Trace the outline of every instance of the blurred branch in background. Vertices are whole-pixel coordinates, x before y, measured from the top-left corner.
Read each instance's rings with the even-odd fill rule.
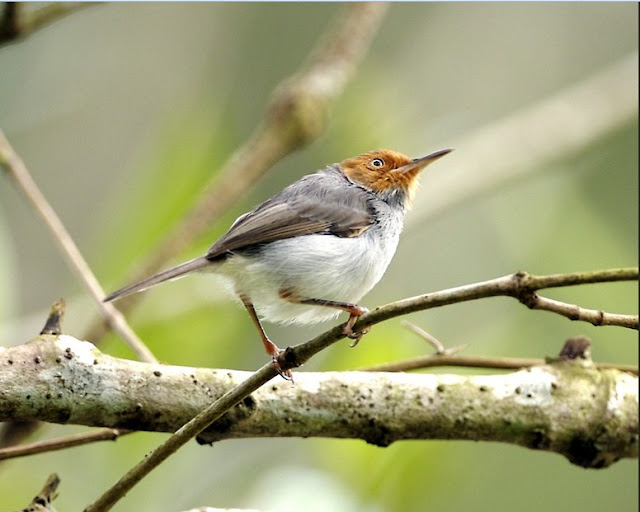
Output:
[[[163,241],[151,252],[147,261],[135,272],[123,282],[136,282],[160,270],[169,260],[182,252],[201,234],[210,227],[268,170],[283,157],[318,138],[326,128],[330,109],[367,51],[387,9],[387,3],[365,2],[351,4],[343,8],[311,53],[302,68],[277,86],[271,98],[263,119],[245,144],[233,153],[216,176],[205,189],[194,206]],[[97,343],[105,335],[104,324],[91,327],[86,337]],[[117,305],[121,311],[129,311],[143,296],[138,294],[125,299]]]
[[[50,2],[45,5],[35,8],[23,2],[4,2],[0,16],[0,46],[6,44],[22,39],[37,30],[74,12],[80,9],[100,3],[70,2]]]
[[[23,194],[51,232],[69,266],[94,300],[108,325],[124,340],[141,361],[156,362],[155,358],[151,352],[130,327],[121,313],[111,304],[102,301],[105,294],[103,289],[62,222],[44,196],[31,176],[25,164],[15,152],[0,129],[0,164],[14,181],[17,187]]]
[[[504,182],[519,178],[539,169],[546,163],[567,158],[576,153],[584,150],[601,138],[638,116],[638,53],[633,53],[580,82],[494,123],[490,123],[477,131],[450,143],[456,149],[456,163],[445,173],[434,173],[429,175],[429,186],[439,192],[430,196],[429,201],[420,201],[415,204],[413,213],[407,219],[407,226],[422,223],[425,217],[436,215],[469,198],[497,188]]]
[[[133,433],[133,431],[122,429],[102,428],[100,429],[71,435],[50,440],[38,441],[17,446],[10,446],[6,448],[0,448],[0,460],[16,458],[70,448],[100,441],[113,441],[122,436],[128,434]]]

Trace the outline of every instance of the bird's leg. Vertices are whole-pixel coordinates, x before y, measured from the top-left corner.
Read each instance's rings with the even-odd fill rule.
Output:
[[[285,351],[281,349],[269,339],[264,330],[258,317],[254,307],[250,300],[244,296],[240,295],[240,298],[244,305],[259,333],[267,354],[271,356],[273,365],[283,379],[293,381],[291,370],[282,370],[278,362],[278,356]]]
[[[350,346],[355,347],[363,335],[369,332],[371,326],[365,326],[362,330],[354,332],[353,327],[359,317],[369,311],[366,307],[351,303],[311,298],[303,298],[298,296],[289,289],[280,290],[280,296],[284,299],[294,303],[314,305],[340,309],[349,313],[350,317],[343,327],[343,334],[354,341]]]

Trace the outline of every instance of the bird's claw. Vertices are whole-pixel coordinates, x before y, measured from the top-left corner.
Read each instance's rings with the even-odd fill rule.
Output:
[[[343,328],[343,334],[350,339],[354,340],[350,345],[350,347],[355,347],[359,342],[363,335],[369,332],[372,326],[366,326],[358,331],[353,331],[353,327],[361,315],[369,312],[368,308],[361,306],[355,305],[351,311],[351,314],[349,319]]]
[[[278,349],[278,354],[272,356],[272,363],[274,367],[277,372],[284,380],[289,381],[293,384],[294,382],[291,370],[287,369],[288,370],[283,370],[278,360],[280,354],[286,352],[282,349]]]
[[[362,329],[362,330],[355,332],[350,332],[352,333],[346,336],[354,341],[349,345],[351,348],[356,347],[363,335],[367,334],[370,330],[372,326],[367,326]]]

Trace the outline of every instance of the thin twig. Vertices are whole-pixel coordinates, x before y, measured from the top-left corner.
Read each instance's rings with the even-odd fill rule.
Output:
[[[435,349],[438,356],[452,356],[468,347],[467,344],[446,348],[444,346],[437,338],[411,322],[404,320],[400,324],[407,328],[432,345]]]
[[[556,287],[617,281],[634,281],[638,279],[638,267],[588,272],[539,276],[521,272],[482,282],[452,288],[401,300],[379,307],[361,316],[352,329],[357,330],[398,316],[452,304],[485,298],[502,296],[513,297],[526,304],[528,297],[535,291],[550,286]],[[289,368],[302,365],[314,354],[339,340],[342,327],[338,326],[322,335],[293,348],[290,355]],[[624,321],[619,324],[609,324],[638,329],[638,315],[621,315]]]
[[[150,351],[132,330],[121,313],[111,304],[102,302],[104,291],[62,222],[44,196],[32,178],[25,164],[15,152],[0,129],[0,164],[13,179],[19,189],[25,196],[40,216],[53,235],[68,263],[94,300],[106,321],[111,325],[113,329],[129,346],[142,361],[153,362],[157,361]]]
[[[476,356],[461,356],[455,354],[466,348],[468,344],[445,348],[441,342],[418,326],[404,319],[401,324],[433,345],[436,350],[435,354],[418,357],[396,362],[386,363],[360,368],[361,371],[384,372],[398,372],[428,368],[448,366],[513,370],[544,364],[548,361],[542,359]],[[594,363],[599,370],[614,369],[638,375],[638,366],[607,363]],[[572,279],[572,274],[566,274],[567,279]],[[544,282],[544,275],[538,282]],[[546,276],[555,279],[559,276]],[[616,272],[613,277],[620,277]],[[605,270],[601,275],[607,275]]]
[[[98,430],[71,435],[49,440],[22,444],[17,446],[12,446],[0,449],[0,460],[27,456],[65,449],[99,441],[112,441],[122,436],[134,432],[129,430],[108,428],[102,428]]]
[[[639,275],[638,267],[624,268],[579,272],[554,274],[535,276],[521,272],[520,278],[524,281],[527,279],[533,280],[529,283],[525,282],[523,284],[533,290],[588,284],[594,284],[606,282],[616,282],[638,280]]]
[[[512,296],[531,309],[537,309],[552,312],[573,320],[578,320],[588,322],[596,326],[612,325],[635,329],[638,329],[638,315],[628,315],[607,313],[601,310],[586,309],[575,305],[540,296],[535,291],[542,289],[573,285],[634,280],[638,280],[638,268],[633,268],[599,271],[541,276],[534,276],[521,272],[514,275],[514,281],[512,285]]]
[[[449,355],[440,355],[436,354],[417,357],[401,361],[369,366],[357,369],[361,371],[380,372],[399,372],[437,367],[463,367],[508,370],[516,370],[541,365],[547,362],[542,359],[528,358],[494,357]],[[613,369],[637,375],[639,371],[637,366],[608,363],[594,363],[599,370],[606,370]]]
[[[371,318],[375,318],[376,323],[399,315],[455,303],[500,296],[514,297],[524,304],[530,307],[532,295],[538,290],[550,287],[556,287],[619,281],[638,281],[638,267],[598,271],[538,276],[521,272],[482,282],[462,286],[406,299],[383,306],[361,317],[354,328],[367,326]],[[629,328],[638,329],[638,315],[611,315],[602,313],[610,323],[605,324],[599,322],[600,314],[597,320],[588,316],[582,317],[569,317],[573,319],[587,321],[596,325],[615,325]],[[559,310],[555,313],[562,314]]]
[[[160,270],[167,262],[187,248],[199,236],[208,229],[254,186],[260,177],[282,158],[318,138],[326,128],[331,106],[344,89],[348,80],[366,52],[387,10],[387,4],[383,2],[364,2],[349,5],[330,25],[331,29],[319,41],[302,68],[286,79],[275,89],[262,121],[246,142],[234,152],[207,186],[191,210],[156,248],[149,252],[149,259],[123,281],[127,283],[135,282]],[[84,338],[97,342],[105,335],[104,325],[100,323],[92,326]],[[127,312],[142,299],[142,294],[135,294],[120,301],[118,306],[121,311]]]
[[[629,315],[608,313],[601,310],[586,309],[579,306],[544,297],[534,294],[526,304],[529,308],[552,312],[560,315],[572,320],[578,320],[587,322],[597,326],[611,325],[624,327],[634,329],[638,329],[638,315]]]

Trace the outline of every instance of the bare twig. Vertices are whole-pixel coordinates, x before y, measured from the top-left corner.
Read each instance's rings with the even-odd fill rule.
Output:
[[[436,351],[436,356],[450,356],[455,354],[460,351],[465,349],[468,345],[460,345],[448,348],[445,348],[443,344],[439,340],[429,333],[412,323],[404,319],[401,324],[413,332],[433,346]]]
[[[329,111],[334,101],[342,92],[348,80],[368,48],[387,9],[385,2],[364,2],[349,5],[330,26],[331,28],[312,51],[305,66],[280,84],[273,93],[263,120],[247,141],[233,153],[213,180],[205,188],[200,198],[187,215],[157,247],[150,252],[148,260],[124,281],[135,282],[157,271],[172,258],[187,248],[196,238],[213,224],[255,184],[258,178],[286,155],[318,138],[326,127]],[[119,301],[119,309],[125,313],[143,297],[139,293]],[[104,336],[104,325],[93,325],[85,337],[96,342]]]
[[[532,309],[538,309],[556,313],[572,320],[578,320],[588,322],[596,326],[612,325],[635,329],[638,329],[638,315],[613,314],[598,310],[585,309],[578,306],[540,296],[535,291],[541,289],[586,284],[632,280],[638,280],[638,268],[633,268],[600,271],[540,276],[534,276],[521,272],[514,275],[515,281],[511,296],[515,297],[522,303]]]
[[[516,370],[546,364],[544,359],[529,358],[495,357],[451,355],[440,355],[436,354],[418,357],[405,360],[364,367],[359,369],[360,371],[383,372],[400,372],[437,367],[462,367],[509,370]],[[637,375],[639,371],[637,366],[609,363],[594,363],[599,370],[608,370],[612,369]]]
[[[611,325],[619,326],[634,329],[638,329],[638,316],[608,313],[601,310],[586,309],[579,306],[548,298],[539,296],[538,294],[533,294],[527,298],[525,303],[529,308],[543,310],[555,313],[565,317],[571,320],[578,320],[587,322],[596,326]]]
[[[386,372],[397,372],[436,367],[451,366],[496,369],[515,370],[545,364],[546,360],[541,359],[498,357],[472,356],[455,355],[469,346],[467,344],[446,348],[440,341],[419,327],[404,319],[401,324],[434,346],[436,353],[431,355],[421,356],[402,361],[387,363],[365,367],[359,370],[363,371]],[[638,375],[638,366],[604,363],[596,363],[597,369],[614,369]]]
[[[398,301],[377,308],[361,316],[354,326],[354,330],[360,330],[364,328],[398,316],[451,304],[492,297],[502,296],[513,297],[526,304],[528,297],[537,290],[548,287],[570,286],[581,284],[620,281],[634,281],[638,279],[638,268],[623,268],[621,269],[538,276],[522,272],[501,277],[491,280],[467,285],[431,293]],[[285,369],[300,366],[318,352],[342,338],[342,326],[338,326],[309,341],[296,346],[287,351],[286,358],[282,358],[281,368]],[[638,315],[620,315],[624,321],[619,324],[609,324],[638,329]],[[586,318],[574,318],[579,321]],[[599,322],[593,325],[604,325]]]
[[[16,153],[0,129],[0,163],[15,182],[18,188],[25,196],[48,227],[70,266],[96,303],[104,318],[129,346],[142,361],[155,362],[155,357],[128,325],[122,314],[111,304],[102,302],[104,291],[60,219],[39,189],[21,158]]]
[[[608,282],[617,282],[638,280],[639,274],[638,267],[623,268],[581,272],[553,274],[536,276],[528,275],[523,272],[516,274],[523,281],[523,285],[532,290],[536,290],[587,284],[594,284]]]
[[[514,297],[527,306],[532,308],[532,298],[537,290],[545,288],[620,281],[638,281],[638,267],[619,269],[538,276],[524,272],[520,272],[487,281],[471,284],[401,300],[378,308],[360,317],[353,329],[361,328],[400,315],[451,304],[492,297],[503,296]],[[594,318],[589,315],[563,315],[573,320],[581,320],[597,325],[614,325],[638,330],[638,315],[622,315],[603,313]],[[560,315],[564,312],[552,310]]]
[[[132,431],[122,429],[104,428],[99,429],[99,430],[81,433],[44,441],[39,441],[0,449],[0,460],[21,457],[70,448],[99,441],[112,441],[124,435],[132,433]]]

